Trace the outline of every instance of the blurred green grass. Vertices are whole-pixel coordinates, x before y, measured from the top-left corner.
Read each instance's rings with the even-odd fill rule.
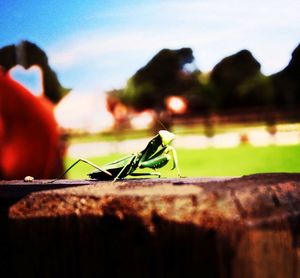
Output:
[[[183,176],[187,177],[220,176],[238,176],[256,173],[277,172],[300,172],[300,145],[284,146],[255,147],[247,145],[233,148],[219,149],[215,148],[201,149],[177,149],[179,161],[179,165]],[[71,179],[83,179],[87,178],[86,174],[94,170],[91,166],[82,163],[73,168],[66,176]],[[121,158],[127,154],[111,154],[111,155],[100,157],[92,157],[87,159],[100,166],[108,162]],[[170,171],[172,163],[168,163],[164,168],[159,170],[163,177],[177,177],[176,170]],[[65,161],[66,168],[77,159],[67,157]],[[151,168],[145,171],[151,172]]]

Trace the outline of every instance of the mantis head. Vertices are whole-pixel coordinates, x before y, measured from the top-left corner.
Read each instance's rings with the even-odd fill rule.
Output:
[[[174,134],[168,131],[164,130],[161,130],[158,132],[160,136],[162,141],[162,145],[165,146],[169,145],[173,140],[174,140],[175,136]]]

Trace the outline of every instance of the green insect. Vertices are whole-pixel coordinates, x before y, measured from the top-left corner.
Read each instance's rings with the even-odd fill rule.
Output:
[[[97,169],[87,175],[92,179],[101,180],[115,180],[122,179],[129,175],[132,176],[143,176],[152,175],[160,177],[162,175],[158,172],[144,173],[136,173],[135,171],[138,169],[149,168],[155,170],[164,167],[172,158],[173,164],[172,170],[176,168],[179,177],[181,177],[180,171],[178,165],[178,161],[176,152],[173,146],[170,145],[174,139],[176,135],[168,131],[164,130],[160,130],[156,136],[150,140],[145,149],[140,152],[135,153],[118,160],[111,162],[100,167],[89,161],[84,159],[79,159],[73,164],[64,172],[62,176],[63,176],[72,168],[78,163],[81,162],[87,163]]]

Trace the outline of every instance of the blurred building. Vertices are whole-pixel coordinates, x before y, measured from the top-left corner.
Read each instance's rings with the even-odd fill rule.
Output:
[[[107,110],[106,103],[105,95],[103,93],[99,93],[82,91],[72,91],[60,101],[57,105],[55,109],[55,116],[57,121],[61,127],[69,131],[94,133],[112,130],[114,125],[114,119],[111,113]]]

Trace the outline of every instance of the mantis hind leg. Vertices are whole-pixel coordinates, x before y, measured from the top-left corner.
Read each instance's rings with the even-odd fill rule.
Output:
[[[103,172],[110,176],[111,176],[113,175],[109,172],[101,168],[95,164],[85,159],[81,158],[79,159],[64,171],[64,173],[62,174],[57,178],[49,182],[49,183],[53,183],[58,180],[65,176],[65,174],[71,170],[74,166],[80,162],[83,162],[97,169],[98,170]]]

